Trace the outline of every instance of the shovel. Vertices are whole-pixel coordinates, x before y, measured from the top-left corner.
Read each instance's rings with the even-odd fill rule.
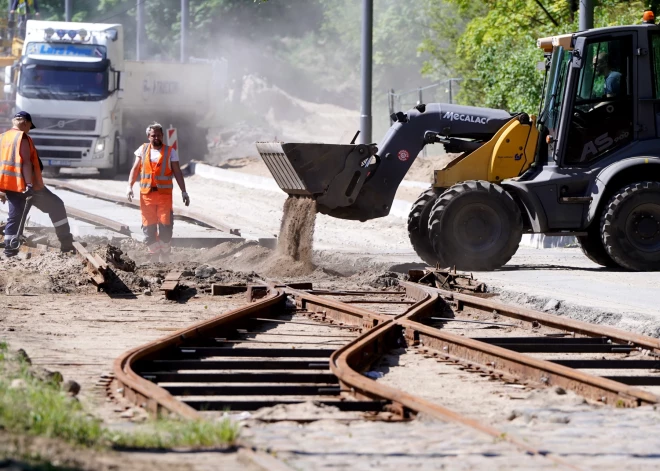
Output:
[[[17,250],[21,247],[22,241],[23,233],[28,213],[31,208],[32,204],[32,196],[27,196],[26,201],[24,209],[16,237],[12,239],[9,243],[9,247],[13,250]]]

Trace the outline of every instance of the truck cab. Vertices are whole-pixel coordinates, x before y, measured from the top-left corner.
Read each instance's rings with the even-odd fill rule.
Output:
[[[26,35],[21,58],[16,66],[17,77],[9,86],[15,83],[16,111],[25,110],[32,115],[36,128],[30,133],[45,167],[56,174],[61,167],[96,168],[105,177],[113,177],[128,157],[121,152],[122,144],[121,136],[122,120],[120,88],[124,68],[123,31],[121,24],[72,23],[29,20],[27,24]]]

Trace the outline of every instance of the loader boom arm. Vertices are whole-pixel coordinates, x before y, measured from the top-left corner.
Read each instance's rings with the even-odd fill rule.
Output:
[[[392,117],[396,120],[378,145],[297,144],[293,143],[256,143],[260,154],[281,188],[289,194],[316,197],[319,211],[338,218],[364,221],[388,215],[398,187],[412,164],[426,144],[437,142],[458,148],[450,151],[471,152],[493,137],[513,117],[506,111],[446,104],[428,104],[417,106],[406,113],[399,112]]]

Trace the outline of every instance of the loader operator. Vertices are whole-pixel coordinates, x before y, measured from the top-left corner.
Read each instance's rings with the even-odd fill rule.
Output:
[[[620,94],[621,88],[621,82],[622,74],[616,70],[612,70],[608,53],[604,52],[600,52],[594,60],[594,66],[597,73],[605,78],[604,92],[604,97],[616,97]]]
[[[169,261],[173,228],[172,195],[173,185],[172,178],[175,178],[181,191],[184,204],[188,207],[190,203],[176,150],[163,144],[163,130],[161,124],[153,123],[146,128],[146,132],[149,142],[142,145],[135,152],[136,159],[130,173],[127,192],[127,197],[130,202],[134,196],[132,188],[139,175],[140,181],[140,206],[142,218],[142,227],[149,256],[155,262],[159,257],[162,262]]]
[[[32,205],[49,215],[60,243],[62,252],[69,252],[74,250],[72,237],[64,204],[61,199],[45,187],[42,177],[43,166],[38,156],[37,151],[28,133],[31,129],[35,128],[30,114],[24,111],[20,111],[14,115],[12,120],[13,128],[0,135],[0,190],[4,192],[9,206],[9,213],[5,230],[5,243],[4,254],[8,257],[17,255],[18,249],[11,249],[11,240],[22,235],[17,233],[26,206],[27,200],[30,196]]]

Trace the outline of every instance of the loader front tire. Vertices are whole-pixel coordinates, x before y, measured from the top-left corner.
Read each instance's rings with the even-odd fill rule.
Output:
[[[428,231],[429,225],[429,217],[433,206],[440,195],[444,190],[439,188],[429,188],[421,194],[413,204],[408,219],[408,233],[411,244],[416,253],[424,262],[433,267],[439,261],[431,244]]]
[[[460,270],[473,271],[489,271],[499,268],[508,262],[517,250],[522,236],[523,227],[520,209],[512,197],[501,186],[484,181],[466,181],[450,188],[438,198],[431,211],[429,222],[429,237],[435,253],[442,267],[455,267]]]
[[[601,221],[601,232],[603,244],[611,258],[624,268],[635,271],[660,271],[660,182],[650,181],[644,181],[631,184],[617,191],[604,208]]]

